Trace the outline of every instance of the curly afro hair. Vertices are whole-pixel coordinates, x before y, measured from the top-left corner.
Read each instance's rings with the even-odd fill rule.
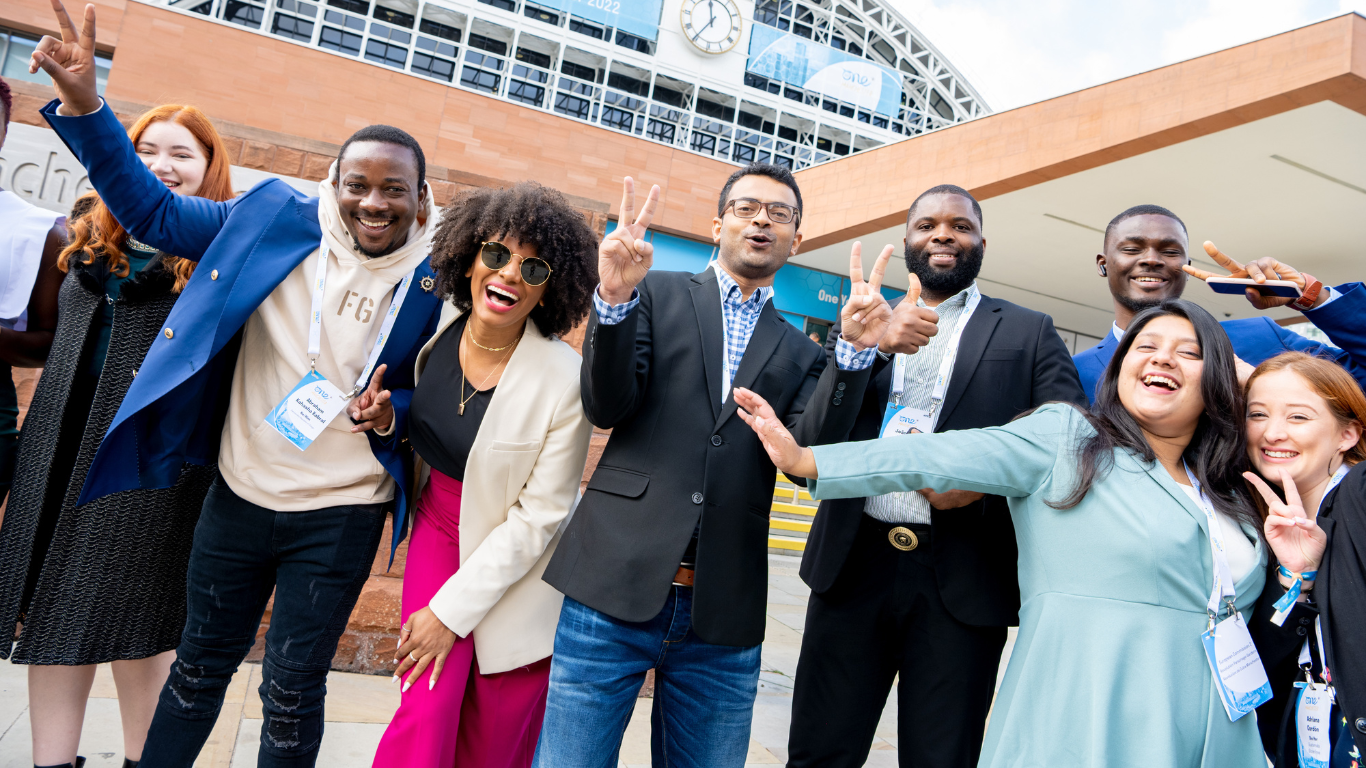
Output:
[[[431,262],[437,273],[437,292],[464,312],[472,308],[470,278],[465,275],[479,256],[481,243],[511,236],[535,247],[540,258],[548,262],[553,270],[540,305],[534,307],[529,316],[543,335],[564,335],[585,317],[591,305],[591,295],[598,282],[597,261],[598,238],[579,211],[558,191],[533,182],[521,182],[508,189],[478,188],[465,192],[444,210],[432,241]]]

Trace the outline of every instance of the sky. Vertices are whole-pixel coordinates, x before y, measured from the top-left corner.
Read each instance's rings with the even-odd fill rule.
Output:
[[[1003,111],[1263,38],[1348,12],[1366,12],[1366,0],[1036,0],[1026,3],[1015,0],[887,0],[927,37],[981,94],[993,111]]]

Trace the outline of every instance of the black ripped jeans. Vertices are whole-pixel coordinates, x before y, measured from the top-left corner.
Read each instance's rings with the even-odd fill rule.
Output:
[[[340,637],[371,568],[385,522],[385,504],[331,507],[308,512],[277,512],[247,502],[231,491],[220,476],[208,492],[196,530],[189,564],[187,622],[169,678],[162,690],[140,764],[144,768],[190,768],[211,733],[231,678],[250,649],[273,588],[275,596],[259,687],[264,719],[258,762],[259,768],[314,766],[322,734],[326,677]]]

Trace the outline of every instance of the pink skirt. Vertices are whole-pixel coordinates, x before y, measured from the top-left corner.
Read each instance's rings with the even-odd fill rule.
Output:
[[[380,743],[373,764],[377,768],[412,766],[483,768],[530,768],[544,715],[551,659],[547,658],[522,668],[491,675],[480,674],[472,636],[457,638],[434,689],[429,690],[430,665],[419,678],[414,677]],[[462,483],[433,469],[419,502],[410,537],[402,594],[401,621],[428,605],[437,592],[460,567],[459,530]]]

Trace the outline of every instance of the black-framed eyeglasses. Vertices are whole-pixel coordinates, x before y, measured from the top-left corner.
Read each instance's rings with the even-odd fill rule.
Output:
[[[547,282],[553,270],[547,262],[537,257],[526,257],[514,253],[503,244],[496,242],[483,242],[481,246],[481,259],[484,265],[492,270],[498,271],[507,266],[515,255],[521,259],[520,272],[523,282],[530,286],[539,286]]]
[[[787,224],[798,220],[800,216],[798,209],[793,206],[779,202],[771,202],[767,203],[749,198],[736,198],[729,202],[723,212],[730,209],[738,218],[749,219],[757,217],[761,211],[766,210],[769,220],[777,224]]]

